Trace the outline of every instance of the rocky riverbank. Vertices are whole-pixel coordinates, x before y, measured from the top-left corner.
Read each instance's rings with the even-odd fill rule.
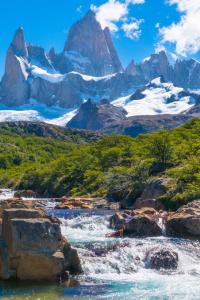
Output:
[[[200,240],[200,200],[196,200],[184,206],[183,206],[175,212],[159,211],[155,210],[154,208],[144,207],[140,209],[130,210],[126,210],[122,212],[116,212],[110,219],[110,227],[117,231],[111,236],[119,236],[142,237],[151,237],[165,235],[171,237],[185,238],[196,239]]]

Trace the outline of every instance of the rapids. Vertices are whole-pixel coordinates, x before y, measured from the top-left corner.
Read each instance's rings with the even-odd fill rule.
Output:
[[[143,299],[147,300],[162,299],[186,299],[190,300],[195,299],[200,299],[200,243],[196,241],[190,241],[178,239],[171,239],[164,237],[137,239],[130,238],[112,239],[105,238],[106,233],[111,232],[108,228],[110,212],[97,211],[92,213],[87,211],[76,215],[66,216],[64,212],[54,213],[62,219],[62,232],[78,250],[84,270],[84,274],[80,279],[84,287],[90,286],[86,291],[83,287],[83,295],[80,299],[122,299],[124,296],[127,299]],[[179,266],[177,271],[158,271],[149,269],[145,262],[146,253],[151,249],[161,245],[169,246],[177,252],[179,256]]]
[[[165,237],[147,238],[143,239],[129,238],[106,238],[106,234],[113,231],[109,228],[109,218],[113,212],[108,210],[54,210],[52,200],[44,199],[44,202],[50,214],[59,217],[62,222],[61,230],[63,234],[78,251],[85,274],[77,278],[80,282],[80,287],[76,288],[67,288],[53,284],[41,284],[0,282],[0,299],[5,300],[69,300],[73,299],[82,300],[120,300],[124,298],[128,300],[136,299],[151,300],[200,300],[200,242],[180,239],[170,239]],[[158,271],[149,269],[145,259],[147,252],[151,249],[161,245],[169,246],[178,253],[179,259],[179,265],[177,271]],[[13,196],[13,192],[7,190],[3,190],[0,195],[0,201],[9,198]]]

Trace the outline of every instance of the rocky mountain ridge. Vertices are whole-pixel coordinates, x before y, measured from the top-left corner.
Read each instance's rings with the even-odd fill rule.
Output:
[[[173,67],[170,63],[164,51],[152,55],[141,63],[137,65],[133,60],[125,70],[123,68],[113,43],[109,28],[103,30],[95,17],[94,12],[89,11],[83,18],[72,26],[62,52],[57,54],[53,47],[48,53],[41,47],[26,43],[23,29],[19,28],[16,32],[7,53],[5,72],[0,85],[0,102],[8,106],[19,106],[29,102],[30,99],[34,99],[49,106],[56,105],[67,108],[78,106],[85,100],[89,98],[99,101],[104,98],[112,101],[120,97],[129,95],[156,77],[163,76],[166,82],[171,82],[178,86],[186,88],[195,89],[199,88],[200,84],[200,63],[194,60],[189,60],[177,61]]]
[[[184,60],[177,59],[174,63],[174,65],[170,64],[170,62],[165,51],[161,51],[161,52],[153,54],[149,58],[144,59],[142,63],[136,63],[132,60],[126,69],[126,73],[130,75],[139,77],[145,81],[150,81],[157,77],[162,76],[164,77],[165,81],[170,82],[177,86],[185,88],[195,89],[199,89],[200,85],[200,62],[194,59]]]
[[[153,80],[148,84],[141,88],[131,95],[127,97],[123,97],[111,103],[105,100],[96,103],[93,101],[89,100],[81,105],[76,115],[68,122],[67,126],[70,128],[75,128],[84,129],[108,133],[117,133],[129,135],[134,137],[140,134],[158,130],[161,128],[172,128],[177,127],[195,117],[200,117],[200,110],[199,106],[200,96],[196,94],[175,86],[171,83],[166,83],[162,77]]]

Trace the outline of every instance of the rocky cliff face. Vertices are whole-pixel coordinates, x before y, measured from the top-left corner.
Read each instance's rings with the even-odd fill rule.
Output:
[[[68,124],[69,129],[70,128],[78,128],[92,130],[101,130],[114,123],[119,123],[126,118],[126,111],[120,108],[118,108],[110,104],[108,100],[103,100],[99,103],[98,104],[89,100],[86,103],[82,104],[78,113]]]
[[[142,78],[147,81],[149,81],[162,75],[165,79],[167,81],[173,81],[173,70],[172,66],[170,66],[166,53],[162,50],[161,52],[154,54],[147,58],[141,63],[137,64],[133,61],[129,64],[126,70],[127,73],[134,76],[138,76]]]
[[[31,65],[35,65],[40,67],[48,69],[53,71],[53,67],[51,62],[49,58],[47,56],[44,49],[42,47],[31,45],[33,44],[29,44],[28,48],[27,46],[28,51],[28,55],[29,61],[31,64]]]
[[[200,96],[196,94],[175,86],[171,83],[165,83],[163,76],[153,80],[143,87],[139,89],[129,97],[123,97],[111,103],[103,100],[98,103],[93,102],[89,99],[86,103],[82,104],[78,112],[67,125],[69,128],[78,128],[104,132],[109,133],[124,134],[132,136],[136,136],[140,134],[157,130],[163,127],[170,128],[178,127],[185,122],[190,120],[194,117],[200,117]]]
[[[122,71],[122,67],[116,51],[113,44],[109,29],[102,30],[100,24],[96,21],[95,14],[90,10],[87,15],[73,26],[70,31],[69,36],[62,53],[57,54],[53,47],[47,55],[43,48],[30,44],[26,46],[23,29],[18,29],[10,46],[7,54],[5,74],[1,83],[0,92],[1,102],[7,105],[14,106],[18,106],[28,102],[30,98],[32,98],[48,105],[58,105],[62,107],[72,107],[81,104],[85,98],[92,97],[99,100],[105,97],[111,100],[123,94],[125,90],[133,89],[134,81],[132,76],[118,72]],[[89,74],[100,76],[108,75],[108,77],[90,77]],[[113,73],[119,73],[115,76],[112,76]],[[81,74],[88,74],[85,77]]]
[[[178,60],[175,65],[174,70],[174,83],[177,85],[182,86],[187,88],[191,88],[198,89],[200,86],[200,62],[197,61],[193,59],[189,59],[191,60],[184,60],[180,61]]]
[[[177,60],[174,66],[170,65],[169,60],[165,52],[161,50],[161,52],[154,54],[147,58],[141,63],[137,64],[132,60],[126,69],[126,73],[133,76],[140,78],[140,80],[149,81],[157,77],[162,76],[164,77],[165,81],[172,82],[177,86],[194,89],[198,89],[200,86],[200,62],[193,59],[187,60]]]
[[[28,55],[28,51],[26,45],[24,36],[24,32],[22,28],[19,28],[16,32],[14,36],[13,40],[7,52],[5,71],[1,84],[1,102],[2,102],[8,105],[14,105],[16,106],[24,103],[29,98],[30,92],[30,87],[28,81],[29,72]]]

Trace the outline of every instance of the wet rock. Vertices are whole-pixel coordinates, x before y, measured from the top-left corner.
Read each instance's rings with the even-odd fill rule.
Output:
[[[180,208],[177,212],[169,214],[166,225],[166,231],[167,235],[176,237],[189,238],[195,238],[200,239],[200,200],[196,200]]]
[[[14,197],[17,198],[22,198],[20,197],[27,198],[36,198],[37,196],[37,195],[34,191],[30,190],[22,190],[24,191],[19,191],[15,192]]]
[[[139,209],[145,207],[154,208],[154,209],[159,211],[160,210],[164,210],[165,208],[164,206],[159,200],[155,199],[147,199],[143,200],[139,199],[135,201],[134,207],[135,209]]]
[[[52,223],[47,219],[40,219],[36,218],[36,219],[11,219],[8,226],[4,225],[3,228],[3,238],[6,242],[8,246],[10,253],[17,255],[23,251],[27,251],[31,249],[33,251],[50,251],[54,252],[61,246],[62,237],[59,224]]]
[[[70,273],[75,275],[83,273],[83,272],[77,250],[72,248],[70,244],[66,241],[65,242],[63,248],[63,252],[65,259],[65,268],[70,271]]]
[[[39,201],[24,200],[17,198],[13,198],[0,202],[0,219],[1,217],[2,219],[4,210],[9,209],[37,209],[42,215],[43,216],[47,216],[47,215],[44,209]]]
[[[146,261],[147,267],[150,268],[159,270],[160,269],[177,269],[178,265],[178,254],[173,250],[169,248],[157,248],[150,250],[148,254],[147,253]]]
[[[119,204],[117,203],[110,203],[106,200],[102,198],[97,198],[77,197],[69,197],[65,196],[60,199],[58,199],[58,202],[62,202],[55,206],[55,209],[97,209],[95,208],[104,209],[117,209],[119,208]]]
[[[159,224],[162,215],[158,213],[155,209],[151,208],[149,208],[143,207],[145,208],[134,210],[130,210],[122,212],[123,213],[118,212],[113,215],[110,219],[110,227],[113,229],[119,230],[117,232],[110,236],[110,237],[114,237],[126,235],[131,236],[158,236],[162,234],[162,229]]]
[[[126,224],[126,220],[130,217],[130,213],[127,213],[123,212],[125,213],[116,212],[112,217],[111,215],[110,222],[110,228],[118,230],[124,228],[125,224]]]
[[[162,235],[162,230],[159,226],[156,221],[149,217],[144,215],[136,215],[127,223],[124,230],[124,234],[127,235],[143,237],[152,236],[158,236]]]

